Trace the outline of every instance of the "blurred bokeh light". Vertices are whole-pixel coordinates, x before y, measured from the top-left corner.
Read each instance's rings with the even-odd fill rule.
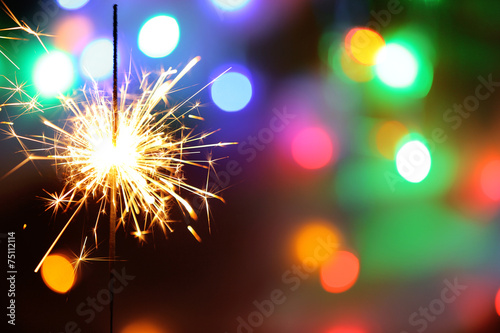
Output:
[[[322,285],[326,292],[335,293],[341,293],[350,289],[355,283],[358,277],[360,269],[359,259],[352,253],[345,251],[339,251],[331,258],[322,265],[320,275]]]
[[[301,262],[311,258],[315,259],[317,261],[325,261],[332,257],[335,257],[336,249],[330,253],[324,249],[325,242],[338,244],[340,241],[340,236],[335,228],[326,221],[316,220],[318,221],[312,220],[305,225],[297,232],[294,245],[297,259]],[[318,256],[318,251],[321,251],[321,256]]]
[[[180,37],[180,28],[178,22],[174,17],[166,15],[160,15],[150,19],[144,24],[140,30],[138,38],[138,45],[141,51],[149,57],[154,58],[162,58],[172,53],[178,45]]]
[[[398,150],[396,158],[397,169],[401,176],[411,183],[418,183],[424,180],[430,172],[431,166],[431,156],[427,147],[420,141],[415,140],[406,143]]]
[[[381,35],[372,30],[364,28],[355,28],[350,30],[345,39],[345,48],[350,56],[355,60],[364,65],[370,66],[376,64],[378,52],[385,46],[385,42]]]
[[[418,70],[419,70],[417,61],[413,55],[407,49],[400,45],[396,44],[388,44],[379,51],[376,57],[376,72],[378,76],[383,82],[392,87],[400,88],[401,87],[407,87],[413,84],[417,76]]]
[[[164,330],[154,323],[146,320],[139,320],[137,321],[132,323],[128,325],[122,330],[119,332],[124,333],[171,333]]]
[[[86,46],[81,55],[80,64],[82,74],[95,80],[104,79],[111,76],[113,68],[113,45],[110,39],[104,38],[93,41]]]
[[[486,164],[482,172],[481,177],[481,186],[485,194],[492,200],[496,201],[500,200],[500,160],[494,160]]]
[[[40,57],[36,62],[33,75],[33,79],[36,87],[41,94],[48,97],[54,97],[60,93],[64,93],[72,85],[75,74],[73,63],[70,57],[65,53],[58,51],[51,51],[51,52]]]
[[[247,106],[251,99],[253,94],[253,90],[252,85],[248,77],[241,73],[235,72],[227,72],[217,79],[211,86],[211,95],[214,102],[219,108],[225,111],[230,112],[240,111]]]
[[[377,150],[383,156],[388,159],[393,160],[395,157],[398,144],[402,138],[409,134],[408,128],[401,123],[397,121],[391,120],[393,121],[387,121],[383,123],[377,129],[375,137]]]
[[[65,256],[57,254],[53,254],[48,256],[45,260],[41,268],[41,272],[42,278],[46,285],[52,290],[58,293],[65,293],[69,291],[74,284],[75,280],[75,271],[73,266],[69,260]]]
[[[89,1],[90,0],[56,0],[63,9],[71,10],[75,10],[80,8],[86,5]]]
[[[68,52],[79,53],[88,42],[89,42],[94,31],[94,26],[92,21],[87,16],[79,15],[72,15],[64,18],[60,21],[57,22],[55,30],[54,43],[57,49]]]
[[[312,127],[310,128],[305,128],[298,133],[293,140],[291,150],[292,148],[292,155],[296,163],[306,169],[319,169],[325,167],[337,157],[338,151],[337,141],[330,136],[326,131],[318,127]]]
[[[216,7],[223,10],[228,11],[236,11],[241,9],[247,5],[248,5],[251,0],[211,0]]]

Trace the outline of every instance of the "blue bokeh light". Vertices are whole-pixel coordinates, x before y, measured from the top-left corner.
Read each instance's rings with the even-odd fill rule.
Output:
[[[57,0],[58,3],[61,8],[69,10],[75,10],[80,8],[87,4],[90,1],[88,0]]]
[[[229,72],[224,74],[214,82],[211,88],[211,93],[212,99],[217,106],[224,111],[231,112],[239,111],[246,107],[251,100],[253,92],[252,85],[248,77],[238,72]]]
[[[225,11],[236,11],[241,9],[244,7],[249,4],[250,0],[212,0],[213,3],[216,7]]]

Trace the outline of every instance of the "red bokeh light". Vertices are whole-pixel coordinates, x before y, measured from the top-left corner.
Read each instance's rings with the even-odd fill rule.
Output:
[[[336,256],[335,256],[324,264],[321,269],[321,282],[324,289],[329,292],[334,293],[341,293],[351,288],[355,283],[359,274],[360,264],[358,258],[352,253],[345,251],[339,251]]]
[[[294,139],[292,143],[292,155],[295,161],[301,166],[306,169],[318,169],[324,167],[330,163],[336,153],[336,148],[330,137],[322,128],[307,128],[301,131]]]
[[[493,160],[486,164],[482,171],[481,176],[481,187],[484,193],[491,199],[495,201],[500,200],[500,160],[496,159],[497,160]]]

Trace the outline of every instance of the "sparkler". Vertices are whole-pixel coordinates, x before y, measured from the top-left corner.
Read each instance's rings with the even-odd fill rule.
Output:
[[[208,190],[209,178],[215,162],[209,154],[208,158],[198,157],[207,149],[235,144],[231,142],[205,143],[205,139],[217,131],[196,134],[195,129],[185,126],[184,119],[204,120],[198,115],[193,114],[201,104],[190,101],[227,71],[200,89],[189,98],[169,108],[167,98],[179,81],[200,61],[200,57],[194,58],[179,72],[171,67],[158,73],[156,79],[151,80],[154,74],[145,72],[139,79],[142,92],[137,95],[128,92],[132,81],[130,67],[118,94],[116,59],[116,4],[114,10],[115,25],[114,82],[112,98],[93,81],[90,88],[84,87],[77,97],[59,95],[60,103],[69,114],[64,124],[60,125],[41,117],[43,124],[54,132],[53,136],[23,136],[16,133],[11,123],[5,132],[20,143],[26,159],[4,177],[29,162],[40,160],[52,161],[65,180],[61,193],[47,193],[50,197],[45,198],[47,210],[73,212],[36,267],[37,272],[69,226],[85,208],[89,202],[96,202],[100,207],[92,229],[96,249],[98,245],[98,227],[109,213],[109,250],[110,270],[115,259],[115,233],[117,228],[132,229],[132,234],[142,241],[157,227],[165,233],[173,231],[171,224],[176,222],[171,218],[170,211],[174,205],[179,207],[186,221],[199,219],[197,214],[184,195],[186,193],[202,197],[207,209],[208,224],[210,229],[210,214],[207,201],[212,198],[224,201],[222,197]],[[205,187],[200,188],[188,183],[183,175],[187,165],[206,169],[207,175]],[[87,259],[91,250],[85,250],[87,237],[75,265],[75,269]],[[17,93],[23,94],[22,86],[9,80],[13,88],[6,88],[11,94],[6,103]],[[42,110],[36,99],[31,99],[29,106],[23,105],[29,110]],[[187,228],[200,243],[202,239],[188,222]],[[32,31],[39,39],[39,34],[16,20],[25,31]],[[37,149],[27,148],[29,144],[41,145]],[[111,304],[111,326],[112,331],[112,308]]]
[[[172,231],[169,210],[176,201],[186,216],[197,221],[197,214],[185,198],[180,194],[181,190],[207,199],[216,198],[223,201],[223,198],[202,188],[196,187],[185,182],[182,170],[188,165],[196,166],[210,171],[214,160],[186,159],[191,156],[200,155],[204,148],[230,146],[234,142],[203,143],[204,139],[216,132],[196,134],[182,123],[182,119],[198,107],[198,102],[179,114],[180,109],[211,83],[202,88],[188,99],[177,105],[160,111],[154,111],[176,84],[201,58],[196,57],[179,73],[171,68],[161,73],[153,83],[148,83],[148,72],[141,79],[142,94],[136,99],[127,92],[130,82],[130,73],[126,77],[126,83],[120,90],[118,108],[120,116],[117,121],[116,144],[113,144],[114,122],[114,112],[110,98],[95,85],[90,89],[83,89],[82,100],[61,96],[61,103],[71,115],[63,127],[42,118],[44,124],[55,131],[53,139],[45,136],[33,137],[18,135],[11,126],[8,133],[23,143],[29,141],[41,144],[46,155],[36,155],[39,150],[23,149],[27,157],[25,161],[52,160],[65,177],[65,186],[61,194],[53,194],[47,199],[50,209],[67,211],[72,208],[73,213],[36,268],[37,272],[64,232],[88,201],[94,200],[100,203],[100,210],[93,229],[97,245],[97,227],[111,202],[113,185],[118,189],[116,202],[118,226],[133,225],[133,235],[141,239],[155,226],[159,226],[164,232]],[[195,238],[200,239],[193,227],[188,227]]]
[[[37,273],[45,259],[51,252],[67,228],[90,200],[101,204],[93,229],[96,247],[98,227],[112,201],[112,188],[116,187],[117,228],[132,226],[134,235],[141,240],[157,226],[164,232],[173,231],[171,224],[175,222],[169,218],[169,211],[175,202],[180,206],[184,215],[197,221],[195,210],[181,194],[182,191],[202,197],[205,202],[212,197],[224,201],[222,197],[203,188],[199,188],[186,182],[182,172],[187,165],[207,169],[207,181],[215,161],[211,159],[189,159],[193,156],[200,155],[204,149],[232,145],[236,142],[221,142],[205,145],[204,140],[217,131],[196,134],[182,122],[184,118],[204,119],[191,113],[201,105],[197,102],[188,106],[197,95],[221,76],[224,72],[181,103],[174,106],[156,111],[164,101],[167,106],[167,97],[179,81],[200,61],[200,57],[195,57],[180,72],[172,68],[162,71],[154,81],[150,82],[151,73],[144,72],[140,79],[141,94],[135,95],[128,92],[131,81],[131,69],[125,76],[116,105],[120,117],[116,117],[115,104],[94,81],[91,88],[84,87],[78,97],[59,96],[61,104],[70,115],[65,124],[60,126],[41,117],[43,124],[54,131],[54,137],[18,135],[11,124],[4,132],[18,140],[26,157],[12,172],[28,162],[39,160],[53,161],[66,180],[62,193],[51,193],[46,200],[48,209],[66,212],[72,210],[72,214],[35,269]],[[187,228],[197,240],[202,240],[191,225]],[[28,149],[28,143],[40,144],[42,148]],[[12,91],[23,90],[19,86]]]

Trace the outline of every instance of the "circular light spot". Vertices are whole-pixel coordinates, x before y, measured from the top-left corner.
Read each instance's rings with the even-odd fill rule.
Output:
[[[365,330],[362,329],[357,327],[351,326],[337,326],[326,332],[329,333],[365,333]]]
[[[120,332],[123,333],[166,333],[166,331],[165,331],[156,325],[148,321],[142,320],[141,320],[128,325]]]
[[[482,171],[481,176],[481,186],[484,193],[491,199],[495,201],[500,200],[500,160],[493,160],[487,164]]]
[[[398,142],[405,136],[409,133],[408,129],[401,123],[397,121],[387,121],[380,126],[376,134],[376,146],[378,151],[386,158],[392,160],[394,159]]]
[[[321,221],[308,224],[299,230],[295,239],[295,252],[298,260],[302,262],[309,258],[312,258],[319,262],[323,262],[333,256],[338,248],[339,238],[336,232],[332,226],[325,222]]]
[[[378,76],[384,83],[391,87],[402,88],[412,85],[417,76],[418,70],[418,64],[415,58],[407,49],[400,45],[396,44],[388,44],[379,51],[376,58],[376,65],[375,69]]]
[[[42,264],[41,271],[42,278],[45,284],[52,290],[58,293],[65,293],[70,290],[73,285],[75,281],[75,274],[73,266],[67,258],[61,255],[49,255]]]
[[[81,73],[93,79],[101,79],[109,77],[112,73],[113,67],[113,45],[111,41],[107,39],[98,39],[89,44],[83,51],[80,60]]]
[[[178,23],[175,18],[165,15],[161,15],[150,19],[141,28],[138,39],[139,48],[143,53],[152,58],[162,58],[172,53],[177,46],[180,38],[180,29]]]
[[[499,289],[496,296],[495,305],[496,311],[499,316],[500,316],[500,289]]]
[[[352,253],[345,251],[340,251],[328,261],[323,264],[320,275],[323,288],[328,292],[333,293],[341,293],[351,288],[355,283],[358,277],[360,266],[358,258]]]
[[[58,51],[43,55],[37,62],[34,71],[34,82],[36,87],[40,93],[46,96],[54,96],[59,93],[62,93],[70,87],[73,81],[74,75],[74,68],[71,59],[65,54]]]
[[[89,2],[89,0],[57,0],[61,8],[62,7],[64,9],[73,10],[81,8]]]
[[[364,65],[369,65],[367,66],[375,65],[377,53],[385,46],[385,42],[381,35],[372,30],[364,28],[354,28],[346,35],[345,46],[348,53],[353,59]]]
[[[396,157],[396,164],[399,174],[408,181],[414,183],[418,183],[424,180],[430,172],[431,166],[431,156],[426,146],[419,141],[415,140],[405,143],[399,150]]]
[[[299,133],[294,139],[292,143],[292,155],[295,162],[305,169],[318,169],[326,166],[331,161],[334,156],[334,146],[330,137],[322,128],[306,128]]]
[[[56,48],[69,52],[80,53],[81,50],[90,39],[94,28],[90,19],[85,16],[72,16],[67,17],[58,23],[55,32],[53,40]]]
[[[217,8],[227,11],[235,11],[241,9],[247,5],[248,3],[249,5],[250,0],[212,0],[212,1]]]
[[[221,109],[228,112],[238,111],[247,106],[251,99],[253,94],[251,82],[245,75],[235,72],[227,72],[220,77],[211,85],[211,93],[214,103]]]

